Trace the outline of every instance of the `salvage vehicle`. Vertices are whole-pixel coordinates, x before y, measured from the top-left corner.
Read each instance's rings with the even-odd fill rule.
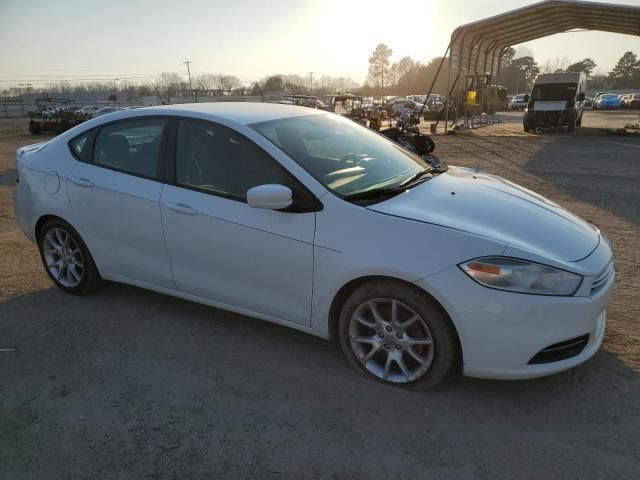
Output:
[[[480,98],[479,102],[481,106],[481,111],[488,114],[492,115],[500,111],[506,110],[509,106],[509,101],[507,97],[507,90],[504,86],[492,84],[485,84],[480,91]]]
[[[573,132],[576,127],[580,127],[585,106],[586,90],[586,75],[583,71],[579,73],[559,73],[539,75],[536,79],[530,95],[525,96],[528,107],[523,119],[524,131],[529,132],[541,128],[556,126],[567,126],[569,132]]]
[[[79,110],[79,105],[72,99],[45,97],[35,100],[37,108],[35,111],[28,112],[30,119],[28,130],[34,135],[47,133],[54,134],[59,134],[81,123],[84,119],[75,114]]]
[[[305,106],[305,107],[326,109],[326,106],[318,97],[310,95],[283,95],[285,99],[291,100],[294,105]]]
[[[101,107],[91,113],[91,118],[95,118],[99,117],[103,115],[109,114],[120,110],[120,108],[116,106],[107,106],[105,107]]]
[[[619,95],[613,94],[603,94],[598,97],[596,102],[594,103],[593,108],[599,110],[613,109],[617,109],[621,108],[622,103]]]
[[[55,285],[68,294],[90,293],[104,280],[125,283],[266,320],[339,342],[349,362],[368,378],[406,387],[427,388],[439,383],[455,365],[468,376],[514,380],[539,377],[574,367],[592,357],[603,343],[606,309],[615,278],[610,241],[595,227],[546,198],[497,176],[466,168],[430,163],[377,133],[346,118],[320,110],[288,105],[221,102],[164,106],[122,111],[90,120],[47,142],[19,148],[16,157],[15,214],[20,228],[38,247],[45,271]]]
[[[528,103],[527,94],[519,94],[514,96],[509,100],[508,105],[509,110],[522,110],[526,109]]]
[[[640,93],[636,93],[634,94],[633,94],[629,102],[628,107],[630,109],[640,109]]]

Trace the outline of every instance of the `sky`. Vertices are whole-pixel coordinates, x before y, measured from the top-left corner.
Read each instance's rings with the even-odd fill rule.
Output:
[[[312,70],[314,75],[349,76],[361,84],[366,78],[369,57],[379,42],[393,48],[392,62],[408,55],[423,62],[444,53],[452,32],[457,26],[537,2],[533,0],[319,0],[108,0],[57,0],[53,3],[41,0],[0,0],[0,89],[20,83],[30,83],[36,86],[65,79],[73,83],[96,80],[152,80],[162,71],[176,72],[186,76],[185,60],[191,60],[191,74],[220,73],[236,75],[246,84],[274,73],[295,73],[307,77]],[[539,64],[564,56],[572,62],[591,56],[598,65],[595,72],[607,73],[625,51],[631,50],[640,55],[640,37],[598,32],[578,32],[560,34],[527,43]],[[640,6],[640,0],[619,0],[620,3]]]

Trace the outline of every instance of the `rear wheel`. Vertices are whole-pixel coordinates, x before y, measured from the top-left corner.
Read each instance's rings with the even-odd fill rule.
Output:
[[[84,294],[95,290],[99,284],[101,279],[98,271],[86,246],[77,232],[67,223],[59,219],[51,219],[46,222],[40,230],[38,242],[41,258],[46,271],[53,282],[64,292],[74,294]]]
[[[342,348],[351,364],[367,377],[383,382],[402,386],[426,389],[434,386],[442,380],[451,368],[457,353],[456,335],[448,318],[435,302],[424,293],[392,281],[376,281],[363,285],[351,295],[343,307],[340,317],[340,337]]]

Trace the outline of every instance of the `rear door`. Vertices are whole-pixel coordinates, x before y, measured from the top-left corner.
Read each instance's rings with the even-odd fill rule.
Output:
[[[167,119],[139,117],[135,119],[115,122],[94,130],[84,142],[93,142],[88,159],[82,137],[71,142],[72,150],[79,161],[70,173],[67,182],[67,192],[77,221],[86,236],[92,254],[102,274],[115,280],[132,280],[156,286],[174,288],[168,255],[164,242],[160,215],[159,200],[163,186],[160,175],[162,146],[166,140],[165,134],[168,123]],[[78,150],[74,151],[76,143]]]

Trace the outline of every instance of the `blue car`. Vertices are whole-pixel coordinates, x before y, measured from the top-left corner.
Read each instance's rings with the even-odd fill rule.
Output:
[[[621,102],[619,96],[614,94],[602,94],[593,105],[593,109],[619,109],[621,106]]]

